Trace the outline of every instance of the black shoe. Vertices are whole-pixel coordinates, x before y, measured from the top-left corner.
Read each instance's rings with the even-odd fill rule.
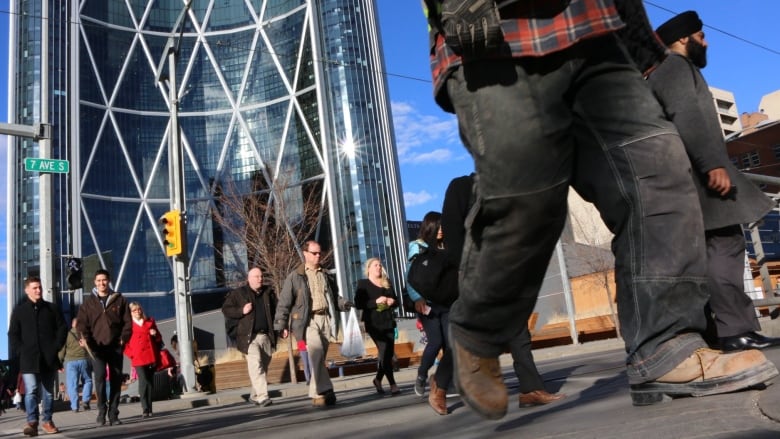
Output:
[[[96,422],[98,426],[104,426],[106,423],[106,418],[105,413],[99,413],[96,419]]]
[[[735,336],[724,337],[720,338],[720,348],[725,352],[735,351],[747,349],[762,349],[774,346],[780,346],[780,338],[767,337],[755,332],[747,332],[747,333]]]
[[[332,406],[336,404],[337,399],[335,394],[332,390],[328,390],[321,396],[323,396],[325,401],[325,405],[330,406]]]
[[[83,402],[81,405],[81,410],[84,411],[89,411],[91,408],[89,402]]]
[[[109,419],[109,425],[111,426],[116,425],[120,425],[124,424],[117,418],[112,418],[114,419]]]
[[[416,395],[420,397],[424,396],[425,392],[426,384],[426,378],[422,376],[418,376],[416,379],[414,387],[414,391]]]

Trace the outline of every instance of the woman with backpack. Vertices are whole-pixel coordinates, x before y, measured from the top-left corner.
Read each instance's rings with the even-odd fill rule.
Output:
[[[448,413],[446,405],[446,389],[452,381],[452,359],[449,352],[447,339],[449,308],[452,302],[447,299],[446,303],[436,303],[428,300],[407,281],[407,293],[414,302],[416,311],[425,331],[428,342],[424,348],[414,387],[417,396],[424,396],[429,370],[434,364],[440,350],[444,350],[434,377],[430,381],[431,392],[429,396],[429,402],[435,411],[444,416]],[[417,240],[410,243],[408,249],[408,261],[407,272],[413,261],[419,254],[434,251],[445,252],[443,234],[441,230],[441,213],[432,211],[427,213],[424,217]],[[442,284],[439,288],[452,289],[452,283],[457,289],[457,266],[451,266],[442,278]],[[458,295],[456,290],[453,295]]]

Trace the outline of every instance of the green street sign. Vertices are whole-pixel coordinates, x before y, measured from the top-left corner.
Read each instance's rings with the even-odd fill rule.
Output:
[[[58,173],[65,174],[69,173],[69,161],[64,160],[37,158],[25,158],[24,162],[25,166],[25,171],[52,173]]]

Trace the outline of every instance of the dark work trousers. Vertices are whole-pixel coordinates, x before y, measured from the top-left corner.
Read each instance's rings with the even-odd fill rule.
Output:
[[[706,236],[708,271],[708,287],[710,294],[709,306],[714,315],[715,326],[719,337],[726,337],[738,335],[753,331],[760,331],[760,325],[757,320],[752,299],[744,292],[745,244],[744,235],[740,224],[707,231]]]
[[[526,326],[522,332],[510,342],[509,346],[513,361],[513,367],[519,383],[519,389],[521,393],[527,393],[538,390],[544,390],[544,385],[541,377],[536,367],[533,357],[531,347],[532,345],[530,332]]]
[[[447,334],[448,314],[450,309],[436,305],[431,305],[431,311],[428,315],[416,314],[421,322],[426,335],[427,341],[423,351],[417,373],[418,377],[422,377],[427,381],[429,370],[434,364],[439,353],[445,346]]]
[[[101,346],[93,350],[94,360],[93,358],[94,386],[97,397],[97,401],[98,415],[103,418],[108,414],[109,419],[115,420],[118,419],[119,411],[118,409],[123,375],[123,353],[120,347]],[[110,388],[108,398],[106,398],[106,370],[107,366],[109,370],[109,380]]]
[[[156,364],[149,364],[151,365],[138,366],[134,366],[138,376],[138,384],[140,400],[143,413],[152,413],[152,401],[153,391],[154,375],[156,371]]]
[[[381,383],[382,380],[386,375],[389,385],[395,385],[395,383],[392,359],[394,355],[395,328],[386,329],[386,330],[367,329],[367,331],[377,347],[378,355],[378,368],[376,376],[376,380]]]
[[[612,244],[616,262],[615,271],[621,331],[626,347],[629,385],[653,381],[676,367],[698,349],[707,346],[700,334],[706,326],[703,310],[708,298],[706,287],[706,252],[702,214],[686,151],[679,136],[616,36],[612,34],[582,41],[565,50],[542,57],[482,60],[457,67],[445,84],[456,113],[461,137],[475,162],[477,199],[466,221],[467,233],[460,270],[460,295],[450,312],[451,334],[467,350],[481,357],[496,358],[523,329],[536,303],[547,266],[566,219],[569,186],[595,205],[608,228],[615,234]]]

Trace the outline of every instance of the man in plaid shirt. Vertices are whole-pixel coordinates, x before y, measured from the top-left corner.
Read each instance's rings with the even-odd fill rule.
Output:
[[[708,349],[700,334],[705,328],[703,309],[707,301],[706,262],[702,216],[684,147],[674,126],[667,120],[629,54],[640,60],[663,56],[663,49],[654,38],[640,0],[533,0],[511,1],[475,0],[423,0],[431,31],[431,64],[436,102],[444,109],[457,115],[462,140],[476,162],[478,199],[469,217],[461,269],[460,296],[451,309],[450,326],[456,380],[463,400],[483,417],[499,420],[506,413],[508,398],[498,359],[508,342],[516,336],[534,308],[546,268],[566,219],[566,202],[569,185],[597,207],[612,233],[621,330],[626,346],[630,391],[634,405],[651,405],[673,396],[718,394],[765,383],[779,374],[775,366],[756,350],[728,353]]]

